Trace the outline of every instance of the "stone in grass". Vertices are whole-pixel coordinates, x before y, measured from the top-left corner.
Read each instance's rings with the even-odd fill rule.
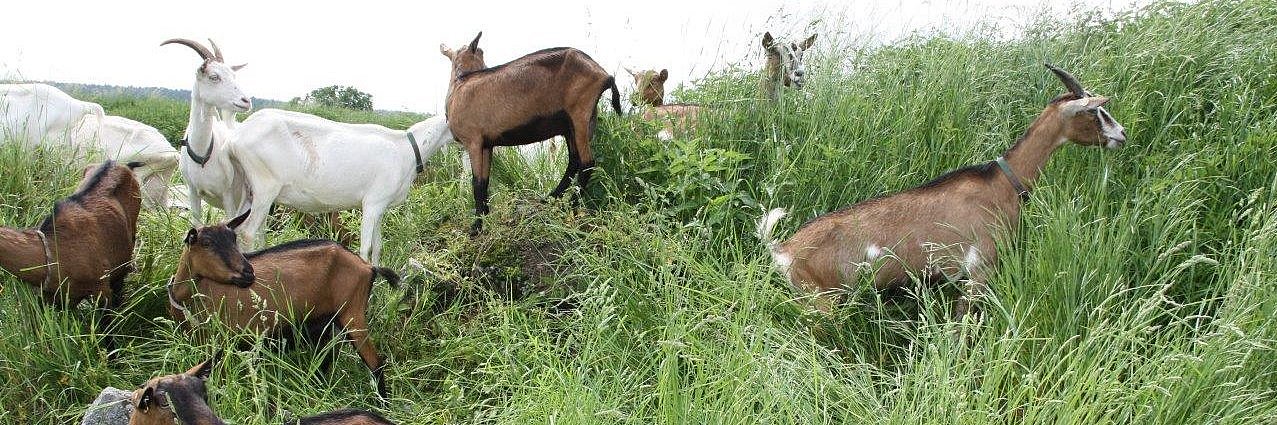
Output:
[[[128,391],[108,387],[103,389],[87,410],[80,425],[127,425],[129,422],[131,410],[129,405],[132,393]]]

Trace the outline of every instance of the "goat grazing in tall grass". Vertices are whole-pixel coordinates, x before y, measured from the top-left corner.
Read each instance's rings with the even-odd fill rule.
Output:
[[[481,33],[470,43],[455,51],[442,44],[439,51],[453,63],[446,103],[446,114],[449,127],[470,158],[476,218],[471,233],[481,230],[483,216],[488,213],[488,186],[492,149],[497,146],[515,146],[538,142],[560,135],[566,137],[569,156],[566,172],[550,196],[560,197],[575,177],[579,186],[585,188],[593,170],[594,160],[590,144],[597,122],[597,104],[605,90],[612,90],[612,105],[620,115],[621,107],[615,79],[585,53],[577,49],[564,47],[541,50],[496,67],[486,68],[482,50],[478,46]]]
[[[138,215],[140,207],[139,188],[129,167],[109,161],[98,166],[89,168],[74,194],[56,203],[51,214],[36,229],[20,230],[0,227],[0,267],[24,281],[39,288],[45,303],[62,308],[73,308],[86,299],[94,299],[104,310],[99,323],[102,330],[109,328],[113,315],[122,302],[124,280],[133,269],[132,262]],[[114,348],[112,337],[106,336],[103,341],[108,350]]]
[[[123,163],[140,163],[145,165],[132,170],[141,185],[144,205],[152,209],[167,209],[169,183],[177,169],[179,158],[178,152],[158,130],[148,125],[127,118],[109,115],[102,117],[87,115],[75,130],[72,138],[73,144],[80,148],[99,151],[108,159]]]
[[[195,366],[183,373],[152,378],[141,387],[134,391],[130,400],[131,410],[129,425],[171,425],[180,423],[187,425],[225,425],[224,421],[214,413],[208,401],[207,382],[219,358],[215,357]],[[390,421],[373,412],[354,409],[343,409],[318,415],[285,421],[285,425],[393,425]]]
[[[235,72],[245,65],[226,66],[221,50],[210,40],[213,51],[194,41],[180,38],[165,41],[160,45],[179,44],[189,47],[199,54],[203,62],[195,72],[195,82],[191,92],[191,103],[189,119],[179,161],[179,168],[188,187],[190,207],[189,212],[192,225],[198,225],[203,223],[203,201],[226,211],[228,216],[240,212],[247,207],[248,193],[247,186],[228,153],[228,146],[233,140],[234,112],[248,112],[252,107],[251,101],[238,86]]]
[[[102,107],[95,103],[79,100],[48,84],[30,83],[28,84],[0,84],[0,140],[10,140],[18,142],[28,147],[34,147],[41,144],[47,139],[66,139],[86,116],[94,116],[100,119],[105,115]]]
[[[782,86],[802,89],[805,84],[806,69],[804,59],[804,53],[815,43],[816,35],[812,35],[800,43],[790,42],[773,38],[770,32],[765,32],[762,41],[762,46],[766,55],[766,62],[764,70],[763,89],[770,100],[777,100]]]
[[[425,162],[453,138],[444,116],[436,116],[415,124],[403,132],[372,124],[345,124],[303,113],[272,109],[266,109],[253,114],[235,130],[236,143],[231,145],[231,154],[240,169],[252,195],[249,215],[241,233],[250,247],[255,243],[271,205],[277,203],[306,213],[329,213],[359,208],[362,213],[359,254],[373,265],[379,264],[381,248],[381,220],[387,210],[404,202],[417,175],[423,171]]]
[[[1048,64],[1049,68],[1070,91],[1052,100],[1015,144],[996,160],[952,171],[924,185],[894,195],[868,200],[814,219],[803,225],[786,243],[776,243],[771,236],[774,224],[786,214],[783,209],[773,209],[759,220],[759,236],[767,245],[776,264],[794,286],[817,294],[816,306],[827,312],[836,290],[868,273],[876,290],[909,284],[912,275],[928,281],[965,276],[968,290],[955,306],[955,317],[967,313],[971,297],[984,295],[989,268],[997,262],[996,239],[1016,230],[1021,206],[1053,151],[1070,141],[1083,146],[1103,146],[1114,150],[1126,143],[1125,129],[1102,107],[1109,99],[1087,93],[1072,75]]]
[[[40,145],[67,146],[77,160],[86,159],[91,153],[100,152],[106,159],[122,163],[139,162],[146,165],[132,171],[142,185],[145,204],[152,208],[163,208],[167,198],[167,184],[177,167],[177,152],[157,130],[144,124],[121,117],[105,115],[102,107],[95,103],[79,100],[54,87],[44,84],[0,84],[0,140],[12,140],[31,148]]]
[[[233,328],[269,335],[291,336],[290,326],[296,325],[306,329],[309,339],[323,346],[332,335],[343,331],[375,378],[378,393],[384,400],[386,393],[383,372],[384,361],[378,354],[369,336],[366,314],[374,280],[379,275],[396,288],[400,277],[391,270],[370,265],[336,242],[327,240],[300,240],[245,254],[238,249],[235,230],[250,215],[249,211],[227,223],[192,229],[187,233],[176,273],[168,288],[171,315],[178,321],[188,316],[215,314]]]
[[[643,109],[641,116],[642,121],[657,122],[661,123],[661,129],[658,133],[658,140],[667,141],[674,139],[675,132],[686,134],[694,132],[702,106],[693,104],[664,104],[664,85],[668,78],[668,70],[664,69],[658,72],[654,70],[645,70],[637,72],[625,69],[635,80],[635,94],[631,96],[631,103]]]

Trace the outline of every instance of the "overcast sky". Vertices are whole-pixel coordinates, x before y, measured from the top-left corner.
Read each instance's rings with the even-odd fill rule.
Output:
[[[131,2],[10,1],[2,8],[7,19],[0,26],[0,78],[161,87],[190,89],[198,59],[186,46],[158,46],[167,38],[215,39],[230,63],[250,65],[237,74],[241,86],[251,97],[287,100],[328,84],[352,85],[373,95],[376,108],[440,113],[450,67],[437,48],[441,42],[457,48],[483,30],[481,42],[489,67],[542,48],[568,45],[584,50],[615,75],[623,92],[632,91],[632,81],[621,67],[670,69],[672,86],[730,65],[757,66],[763,61],[759,40],[765,30],[797,40],[818,27],[823,32],[815,49],[828,48],[829,39],[886,42],[914,31],[958,31],[980,23],[994,25],[1001,34],[1015,34],[1034,16],[1078,9],[1123,10],[1148,0],[956,0],[918,1],[884,0],[788,0],[504,1],[482,0],[432,2],[328,1],[297,2],[224,0],[207,2],[153,1]]]

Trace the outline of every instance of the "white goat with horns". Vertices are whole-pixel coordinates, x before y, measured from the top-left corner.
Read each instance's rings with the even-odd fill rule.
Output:
[[[220,50],[210,39],[211,51],[197,42],[185,39],[170,39],[160,45],[181,44],[195,50],[203,60],[195,75],[195,83],[191,91],[190,117],[178,165],[189,190],[190,218],[193,225],[202,225],[202,202],[207,201],[210,205],[226,210],[228,216],[238,215],[246,207],[248,195],[247,186],[228,153],[228,148],[233,137],[234,113],[250,111],[252,104],[236,83],[235,72],[245,65],[227,66]]]
[[[387,210],[404,202],[418,173],[423,172],[424,162],[453,138],[444,116],[438,115],[413,125],[405,131],[393,130],[379,125],[339,123],[312,115],[284,110],[266,109],[253,114],[236,129],[231,155],[241,168],[252,195],[250,214],[240,231],[247,245],[259,243],[257,237],[272,204],[277,203],[304,212],[316,214],[361,208],[363,213],[360,229],[360,256],[374,265],[378,265],[381,251],[381,219]]]

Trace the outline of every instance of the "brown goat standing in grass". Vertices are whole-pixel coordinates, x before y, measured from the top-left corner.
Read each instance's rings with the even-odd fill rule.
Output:
[[[675,133],[688,134],[694,132],[702,109],[701,105],[680,103],[668,105],[664,103],[664,85],[668,78],[668,72],[665,68],[658,72],[654,70],[645,70],[637,72],[625,69],[635,80],[635,93],[631,98],[631,103],[644,109],[640,117],[645,121],[660,121],[661,129],[657,138],[664,141],[672,140]]]
[[[193,367],[184,373],[153,378],[149,380],[140,388],[134,391],[131,400],[132,411],[130,417],[129,425],[171,425],[179,423],[189,425],[222,425],[226,423],[214,413],[208,403],[206,383],[217,360],[215,357]],[[285,425],[386,425],[392,423],[379,415],[367,411],[352,409],[343,409],[314,416],[285,421]]]
[[[245,254],[239,250],[234,231],[248,216],[247,212],[227,223],[192,229],[188,232],[176,273],[169,287],[170,313],[179,322],[188,314],[215,314],[233,328],[292,339],[290,326],[295,324],[305,329],[308,339],[323,346],[332,335],[343,331],[375,378],[378,393],[383,399],[387,396],[383,373],[384,361],[378,354],[369,336],[366,314],[374,280],[379,275],[397,288],[399,276],[389,269],[371,266],[357,255],[334,241],[324,240],[300,240]],[[325,370],[330,364],[330,357],[325,360]],[[196,307],[188,310],[187,303]]]
[[[968,293],[956,303],[955,316],[960,317],[969,310],[969,297],[986,293],[985,279],[997,259],[996,238],[1016,231],[1022,198],[1026,197],[1053,151],[1070,141],[1085,146],[1121,147],[1126,141],[1125,130],[1102,107],[1109,99],[1088,94],[1073,76],[1048,64],[1049,68],[1071,91],[1052,100],[1018,141],[997,160],[952,171],[924,185],[897,194],[865,201],[806,222],[788,241],[779,244],[771,239],[773,226],[786,212],[775,208],[759,220],[759,235],[769,248],[774,261],[793,285],[817,295],[816,306],[827,312],[835,291],[869,271],[874,287],[879,290],[908,284],[915,275],[927,281],[966,276]]]
[[[621,114],[619,95],[614,78],[585,53],[577,49],[564,47],[541,50],[492,68],[486,67],[482,50],[478,46],[481,32],[471,43],[455,51],[441,44],[440,51],[453,62],[446,105],[448,123],[456,140],[465,147],[471,163],[476,219],[471,231],[476,234],[482,225],[482,217],[488,213],[488,185],[492,149],[497,146],[515,146],[538,142],[560,135],[566,137],[569,156],[565,174],[550,196],[560,197],[575,177],[579,186],[584,190],[591,175],[594,161],[590,145],[597,121],[597,103],[605,90],[612,90],[612,106]]]
[[[51,213],[37,229],[19,230],[0,227],[0,267],[24,281],[39,288],[44,302],[59,308],[73,308],[86,299],[93,299],[105,309],[99,322],[101,332],[107,332],[115,311],[122,304],[124,279],[133,269],[132,262],[138,215],[141,205],[139,185],[129,168],[143,165],[133,162],[128,167],[110,161],[86,169],[84,178],[72,195],[56,203]],[[108,350],[114,348],[113,339],[108,335],[102,340]]]

